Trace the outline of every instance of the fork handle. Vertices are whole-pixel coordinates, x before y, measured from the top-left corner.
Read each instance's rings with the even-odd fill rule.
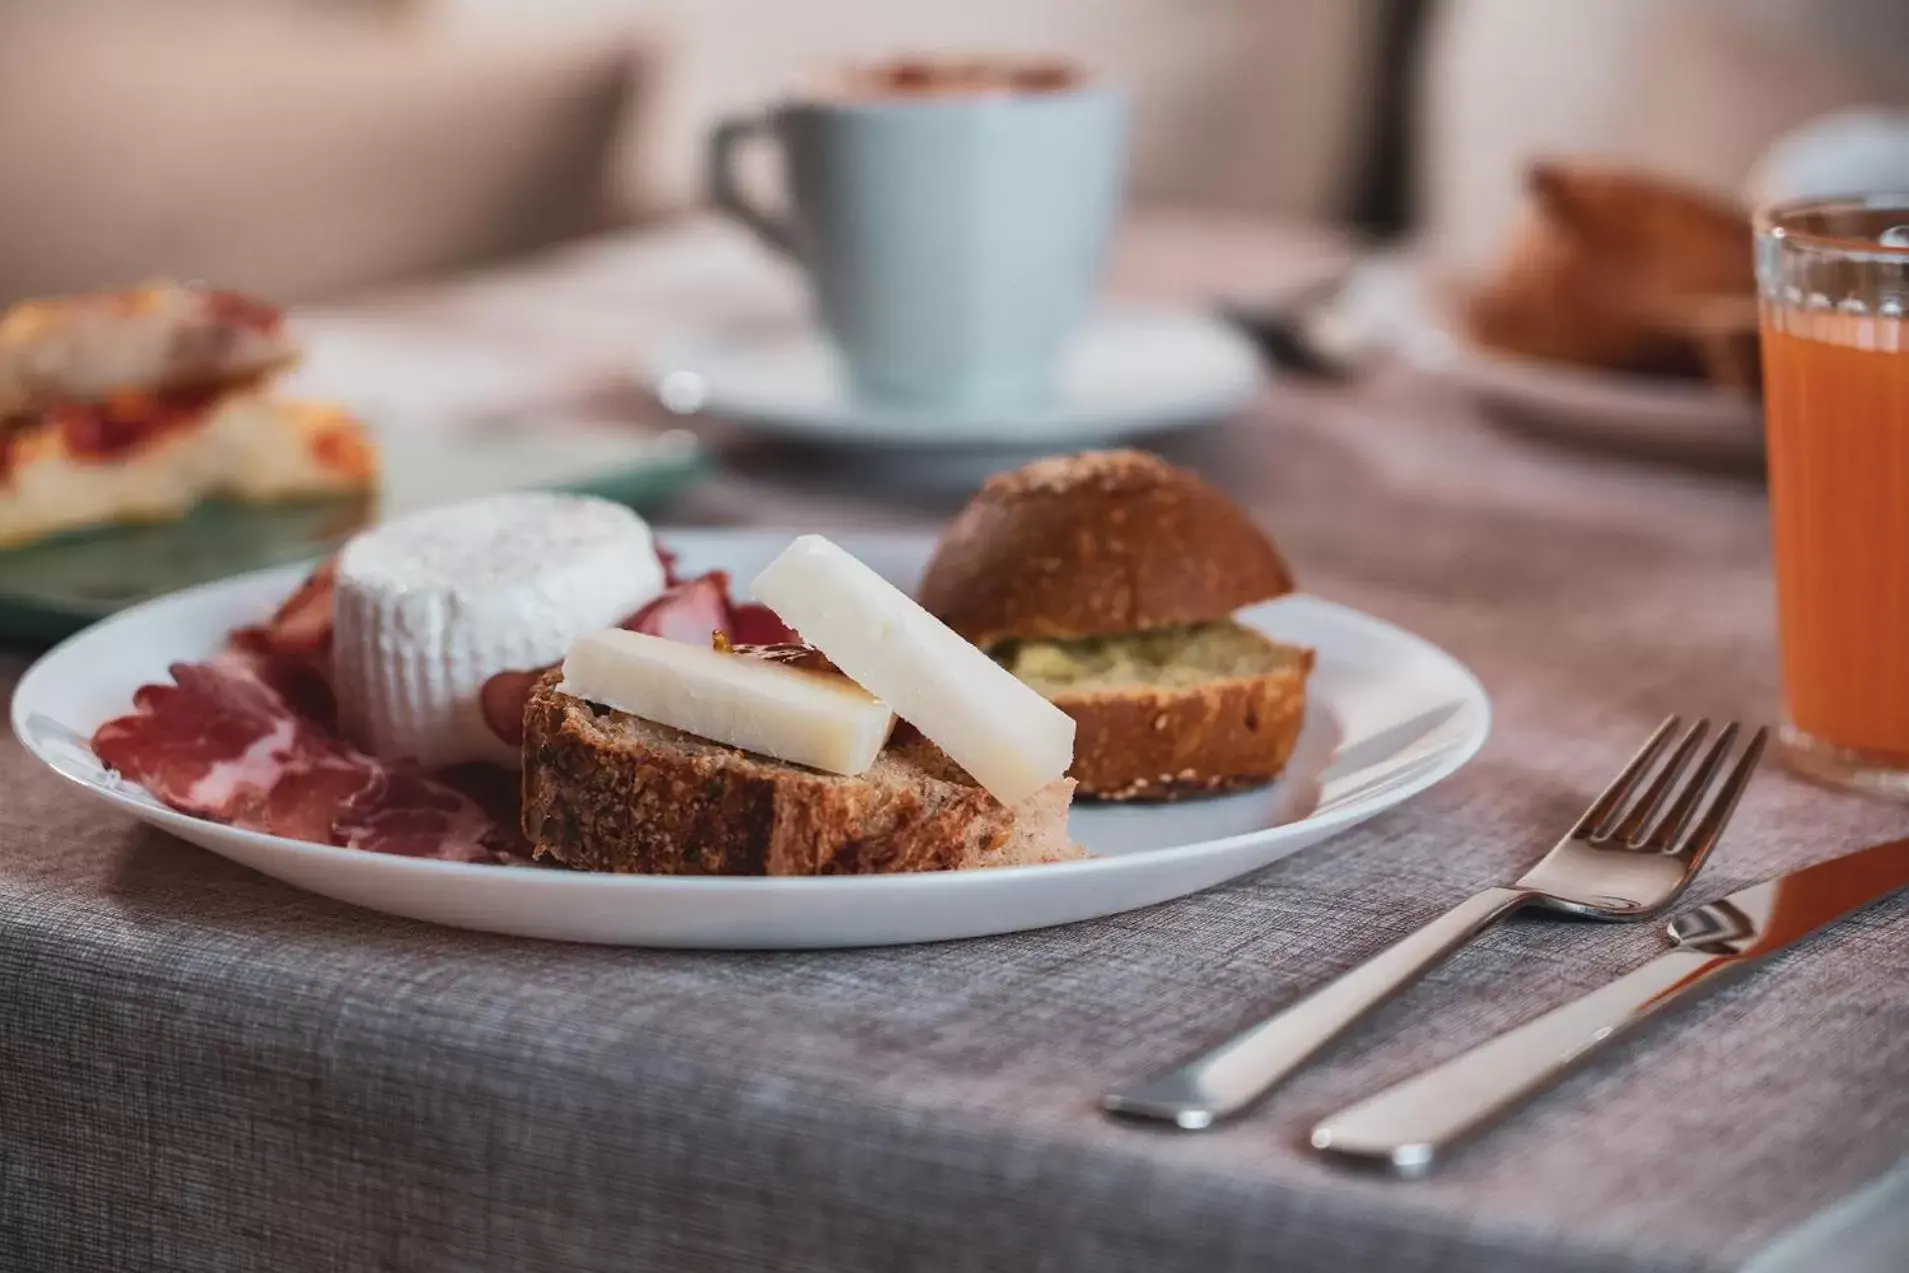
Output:
[[[1103,1096],[1103,1109],[1117,1115],[1172,1123],[1185,1130],[1199,1130],[1245,1109],[1358,1020],[1403,990],[1494,922],[1531,901],[1534,894],[1519,888],[1493,888],[1475,895],[1377,955],[1286,1008],[1173,1071],[1153,1077],[1137,1087]]]
[[[1537,1017],[1458,1056],[1324,1118],[1311,1130],[1311,1144],[1330,1156],[1384,1167],[1404,1176],[1422,1174],[1451,1145],[1484,1128],[1566,1074],[1601,1045],[1637,1027],[1657,1011],[1715,981],[1717,974],[1749,961],[1681,947],[1572,1002]]]

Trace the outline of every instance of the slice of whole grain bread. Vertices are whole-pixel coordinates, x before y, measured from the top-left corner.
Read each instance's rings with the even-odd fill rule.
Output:
[[[1056,780],[1013,808],[1005,807],[934,746],[920,739],[889,746],[861,776],[829,774],[745,752],[556,692],[556,672],[538,681],[526,709],[522,781],[524,830],[537,856],[585,870],[621,873],[724,875],[869,874],[1044,863],[1087,856],[1065,834],[1073,779]]]

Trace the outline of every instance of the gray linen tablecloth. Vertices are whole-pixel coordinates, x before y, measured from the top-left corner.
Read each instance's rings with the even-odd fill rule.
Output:
[[[1615,1053],[1421,1183],[1334,1170],[1298,1147],[1309,1120],[1638,963],[1659,948],[1656,927],[1519,921],[1488,935],[1240,1123],[1195,1137],[1118,1126],[1095,1113],[1094,1095],[1289,1000],[1540,852],[1666,711],[1767,719],[1774,694],[1765,514],[1754,484],[1569,454],[1495,431],[1431,383],[1393,374],[1357,391],[1279,390],[1249,417],[1174,451],[1233,487],[1279,536],[1305,588],[1422,632],[1473,666],[1493,696],[1497,728],[1480,757],[1454,779],[1363,828],[1225,887],[1143,912],[1027,935],[921,948],[798,954],[664,954],[494,939],[368,914],[294,891],[97,808],[0,741],[0,1268],[41,1270],[649,1269],[924,1270],[1704,1270],[1737,1268],[1776,1238],[1893,1167],[1909,1147],[1909,899],[1878,905]],[[1904,811],[1810,788],[1770,766],[1754,785],[1695,899],[1909,829]],[[776,458],[746,451],[731,475],[684,500],[680,519],[779,521],[816,529],[931,523],[938,503],[770,481]]]

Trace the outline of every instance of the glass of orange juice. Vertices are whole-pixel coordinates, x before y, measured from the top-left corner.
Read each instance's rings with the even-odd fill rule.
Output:
[[[1909,799],[1909,195],[1800,202],[1767,208],[1757,215],[1757,269],[1784,714],[1783,747],[1795,768],[1840,785]]]

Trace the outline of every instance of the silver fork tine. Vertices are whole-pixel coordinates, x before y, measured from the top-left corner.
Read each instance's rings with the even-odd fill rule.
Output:
[[[1614,813],[1654,762],[1667,738],[1681,723],[1681,717],[1672,714],[1659,726],[1627,765],[1585,812],[1571,830],[1570,836],[1589,836]]]
[[[1757,729],[1732,771],[1725,778],[1715,798],[1698,824],[1675,850],[1675,856],[1697,865],[1701,863],[1719,839],[1754,771],[1767,742],[1768,727]]]
[[[1638,847],[1653,851],[1669,851],[1708,793],[1715,775],[1727,757],[1740,732],[1740,725],[1731,721],[1721,731],[1685,787]]]
[[[1623,818],[1608,834],[1608,839],[1622,843],[1629,847],[1638,847],[1644,831],[1684,771],[1710,727],[1708,718],[1700,718],[1686,732],[1668,761]]]

